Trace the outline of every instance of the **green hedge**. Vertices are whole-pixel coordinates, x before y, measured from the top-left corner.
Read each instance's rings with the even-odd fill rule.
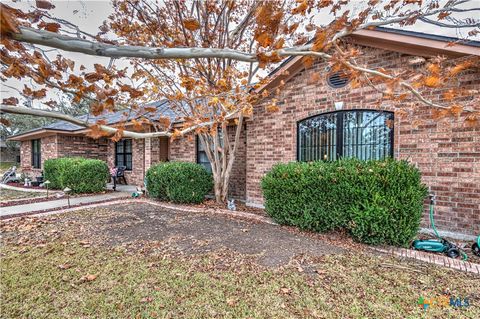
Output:
[[[418,230],[423,210],[423,201],[427,193],[426,187],[421,183],[419,170],[404,161],[389,160],[381,161],[361,161],[354,158],[331,162],[322,162],[277,164],[262,180],[262,187],[265,199],[265,207],[268,214],[279,223],[321,232],[341,228],[347,229],[354,238],[367,244],[388,244],[406,246],[414,237]]]
[[[148,169],[146,176],[146,183],[149,196],[164,200],[180,203],[198,203],[202,202],[207,194],[212,190],[213,184],[212,176],[208,173],[204,167],[198,164],[189,162],[168,162],[155,165]]]
[[[66,158],[51,159],[44,161],[44,179],[50,181],[49,188],[54,189],[63,189],[66,187],[70,188],[72,193],[91,193],[100,192],[105,190],[107,181],[109,176],[109,171],[106,163],[100,160],[80,158],[80,157],[71,158],[65,157]]]

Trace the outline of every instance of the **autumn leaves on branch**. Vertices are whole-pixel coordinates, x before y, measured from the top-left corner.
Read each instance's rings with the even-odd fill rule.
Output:
[[[209,130],[214,132],[225,123],[236,121],[251,114],[253,106],[259,99],[271,99],[270,111],[279,110],[275,103],[275,89],[270,92],[258,91],[269,79],[262,70],[269,70],[289,56],[302,56],[305,67],[309,67],[317,58],[329,62],[332,71],[346,71],[353,88],[367,84],[383,92],[382,98],[404,109],[427,105],[435,109],[437,118],[463,115],[467,125],[476,125],[480,122],[478,92],[447,86],[454,81],[460,72],[480,66],[478,55],[451,62],[441,57],[430,59],[423,69],[403,68],[390,70],[363,65],[364,55],[360,48],[349,44],[346,38],[356,31],[396,23],[402,26],[412,25],[419,21],[447,24],[468,29],[468,36],[476,36],[479,32],[478,22],[474,18],[462,20],[451,18],[455,12],[469,13],[469,9],[461,8],[468,0],[450,0],[443,4],[410,0],[370,1],[365,8],[354,15],[349,1],[310,0],[306,1],[168,1],[156,4],[149,1],[120,0],[111,2],[114,10],[95,35],[82,31],[78,26],[49,14],[54,5],[47,1],[36,1],[36,8],[26,12],[1,4],[1,66],[2,79],[30,80],[33,85],[25,85],[21,96],[42,102],[46,107],[39,109],[19,107],[17,97],[4,98],[1,108],[1,112],[53,117],[91,128],[92,136],[111,135],[116,139],[126,136],[137,138],[160,136],[176,137],[193,131],[200,133]],[[55,101],[48,101],[47,90],[54,90],[71,95],[74,102],[88,99],[93,116],[124,109],[126,120],[131,108],[141,115],[128,130],[125,122],[111,128],[100,120],[96,123],[84,123],[54,111]],[[157,132],[140,133],[134,131],[149,121],[147,114],[153,111],[141,106],[147,102],[168,99],[183,126],[174,128],[164,117],[164,125],[156,125]],[[108,66],[97,63],[93,67],[80,65],[62,55],[62,51],[79,52],[90,55],[112,58]],[[430,89],[442,90],[442,97],[437,101],[430,101],[422,93]],[[330,22],[319,21],[319,13],[325,10],[336,17]],[[115,62],[122,58],[130,58],[130,68],[118,68]],[[56,57],[44,47],[56,49]]]

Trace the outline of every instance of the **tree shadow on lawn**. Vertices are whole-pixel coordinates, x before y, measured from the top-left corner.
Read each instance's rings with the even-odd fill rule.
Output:
[[[124,245],[136,242],[160,242],[170,250],[185,254],[202,254],[211,252],[221,249],[225,249],[247,255],[255,255],[258,263],[264,266],[282,266],[288,264],[292,258],[303,254],[316,257],[328,254],[344,253],[345,249],[326,243],[322,243],[299,232],[291,232],[284,228],[269,224],[251,221],[235,219],[219,215],[179,212],[165,209],[144,203],[133,205],[124,205],[115,207],[115,213],[108,218],[99,220],[101,230],[99,235],[103,235],[109,245]]]

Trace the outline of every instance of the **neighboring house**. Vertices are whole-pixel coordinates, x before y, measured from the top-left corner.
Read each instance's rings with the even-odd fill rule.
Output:
[[[19,163],[20,157],[20,151],[18,146],[16,145],[8,145],[4,136],[0,136],[0,163]]]
[[[467,127],[454,119],[439,122],[432,118],[432,107],[421,106],[407,119],[400,119],[389,101],[377,103],[382,93],[369,86],[352,88],[346,79],[336,74],[329,74],[327,63],[320,60],[306,70],[298,56],[287,60],[270,75],[271,81],[263,88],[272,92],[281,81],[285,84],[276,96],[272,95],[254,108],[253,115],[246,121],[232,176],[230,196],[244,200],[250,206],[262,206],[263,200],[260,184],[262,178],[276,162],[323,160],[334,160],[342,156],[352,156],[364,159],[380,159],[390,156],[412,162],[421,170],[424,181],[437,196],[436,220],[440,228],[470,234],[480,233],[480,127]],[[85,136],[85,129],[62,121],[43,128],[11,137],[11,140],[22,141],[21,152],[22,169],[39,172],[45,159],[63,156],[84,156],[105,160],[110,166],[123,165],[128,167],[127,177],[128,183],[141,184],[146,170],[153,164],[165,160],[197,161],[208,167],[208,160],[193,136],[170,141],[166,138],[152,138],[144,140],[125,139],[116,143],[106,139],[94,140]],[[380,28],[375,30],[362,30],[351,36],[349,41],[368,54],[358,62],[377,68],[417,67],[408,63],[413,57],[444,55],[451,58],[472,55],[480,56],[480,42],[472,42],[451,46],[446,44],[457,39],[411,32]],[[458,79],[458,87],[480,91],[480,70],[463,72]],[[272,114],[265,110],[270,98],[278,98],[280,111]],[[445,88],[424,92],[428,98],[438,102]],[[159,115],[170,116],[168,102],[158,102]],[[111,124],[118,120],[119,112],[107,117],[107,122]],[[314,72],[326,75],[319,80],[311,81]],[[415,124],[418,117],[422,123]]]

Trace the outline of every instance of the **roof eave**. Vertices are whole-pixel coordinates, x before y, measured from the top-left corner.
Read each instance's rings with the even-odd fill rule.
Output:
[[[369,46],[408,54],[428,57],[429,56],[443,55],[453,57],[457,57],[471,55],[480,56],[480,47],[459,43],[452,44],[448,42],[435,39],[430,39],[417,36],[383,31],[375,30],[365,30],[367,29],[355,31],[349,38],[351,43]]]
[[[60,133],[64,132],[65,133],[71,133],[68,131],[41,128],[36,130],[18,134],[7,137],[6,141],[21,141],[33,139],[43,137]]]

